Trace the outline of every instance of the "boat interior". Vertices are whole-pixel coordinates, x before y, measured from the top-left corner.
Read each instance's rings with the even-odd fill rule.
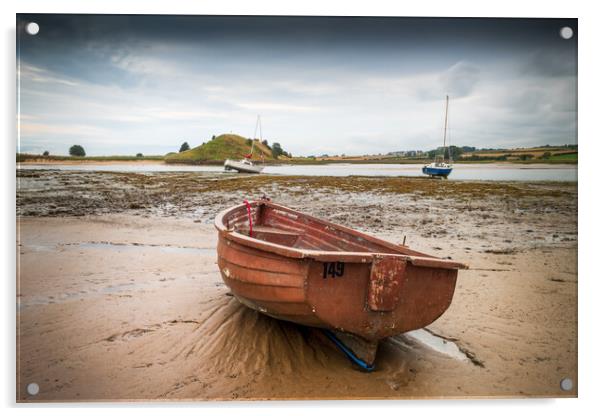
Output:
[[[363,252],[393,254],[417,255],[425,256],[424,254],[413,251],[403,245],[397,245],[369,237],[363,233],[347,229],[331,223],[268,203],[254,202],[251,206],[251,215],[252,227],[249,226],[249,217],[245,205],[232,211],[224,219],[224,226],[229,230],[260,240],[297,249],[343,252]]]

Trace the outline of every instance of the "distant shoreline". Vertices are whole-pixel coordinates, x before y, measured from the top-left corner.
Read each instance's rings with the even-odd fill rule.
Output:
[[[49,159],[40,157],[39,159],[29,159],[22,161],[18,161],[16,165],[85,165],[89,164],[94,165],[112,165],[135,164],[164,164],[163,160],[144,159],[140,160],[134,159],[129,160],[111,159],[104,159],[100,160],[96,159]]]
[[[140,164],[148,164],[191,165],[221,165],[225,162],[219,160],[197,161],[189,161],[167,162],[163,159],[155,158],[121,158],[117,157],[113,159],[106,157],[74,158],[65,157],[57,158],[51,158],[41,157],[35,158],[31,157],[24,160],[17,161],[17,165],[82,165],[86,164],[105,165]],[[293,160],[264,161],[266,165],[313,165],[336,164],[426,164],[432,161],[423,159],[387,160],[389,159],[365,159],[361,160],[357,159],[319,160]],[[514,160],[510,161],[488,160],[475,161],[473,160],[460,160],[452,162],[455,164],[474,164],[478,165],[485,164],[530,165],[536,164],[551,165],[578,165],[578,160],[547,160],[538,159],[534,160]]]

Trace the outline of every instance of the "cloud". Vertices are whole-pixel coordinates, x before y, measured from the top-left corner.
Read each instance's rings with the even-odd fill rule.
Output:
[[[19,76],[24,82],[32,81],[30,82],[50,83],[63,84],[69,86],[78,86],[79,83],[69,79],[63,78],[57,75],[50,71],[35,66],[24,64],[19,67]]]
[[[46,124],[25,122],[20,124],[20,131],[22,135],[28,136],[56,134],[64,136],[88,137],[105,138],[108,132],[106,130],[94,125],[70,124]]]
[[[439,81],[444,91],[453,97],[460,98],[470,95],[475,89],[479,81],[480,71],[477,66],[464,62],[458,62],[441,75]]]
[[[576,76],[577,72],[576,50],[563,50],[559,51],[541,50],[537,50],[527,55],[522,65],[522,72],[528,75],[532,75],[540,77],[553,77]]]
[[[319,111],[318,107],[299,105],[290,104],[279,102],[271,101],[273,102],[265,101],[257,101],[253,102],[240,102],[237,104],[240,108],[261,112],[271,111],[272,112],[308,112]]]

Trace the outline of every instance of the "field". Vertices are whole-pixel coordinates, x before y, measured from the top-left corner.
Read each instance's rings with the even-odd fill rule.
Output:
[[[497,158],[505,158],[503,159],[510,162],[533,163],[553,163],[559,161],[566,163],[577,163],[578,157],[578,153],[575,147],[563,147],[546,147],[524,148],[515,149],[485,150],[465,153],[457,160],[463,163],[471,158],[478,159],[478,158],[495,160]]]

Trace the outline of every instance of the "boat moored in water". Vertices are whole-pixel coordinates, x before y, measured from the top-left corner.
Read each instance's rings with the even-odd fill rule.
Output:
[[[222,278],[233,294],[244,305],[275,318],[313,327],[323,328],[369,368],[373,365],[378,342],[384,338],[427,326],[441,316],[450,305],[454,293],[458,270],[466,268],[464,264],[435,257],[412,250],[404,245],[397,245],[342,226],[331,223],[265,200],[260,200],[235,206],[219,213],[214,221],[218,234],[218,264]]]

